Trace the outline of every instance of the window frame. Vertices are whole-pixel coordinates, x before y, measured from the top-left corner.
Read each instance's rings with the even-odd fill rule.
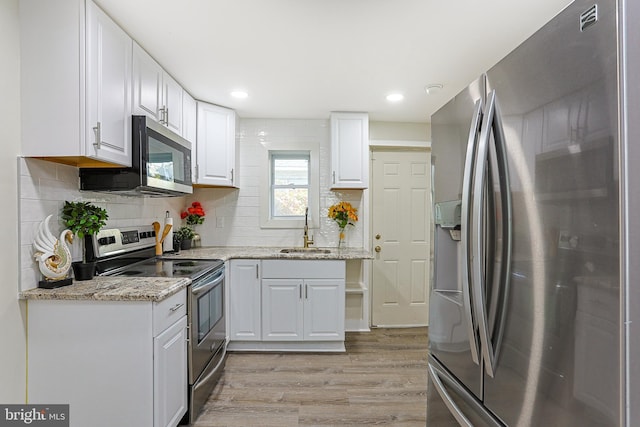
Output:
[[[305,223],[304,216],[286,217],[273,218],[271,214],[271,187],[272,177],[271,154],[275,152],[308,153],[309,159],[309,181],[308,185],[309,191],[308,195],[309,211],[309,228],[319,228],[319,183],[320,179],[319,172],[319,143],[312,141],[301,141],[285,143],[263,141],[261,145],[263,152],[261,156],[263,160],[260,164],[262,180],[259,186],[260,229],[302,229]]]
[[[307,151],[270,150],[269,153],[269,174],[270,178],[269,187],[269,216],[271,220],[296,220],[304,219],[304,214],[298,215],[276,215],[275,211],[276,189],[307,189],[307,207],[309,206],[311,189],[311,153]],[[301,160],[306,160],[307,164],[307,185],[301,185],[292,183],[286,184],[275,184],[275,162],[280,159]]]

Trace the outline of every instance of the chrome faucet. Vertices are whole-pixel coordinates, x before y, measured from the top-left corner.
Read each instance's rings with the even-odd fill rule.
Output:
[[[313,236],[309,238],[308,229],[308,206],[305,211],[305,221],[303,238],[304,248],[309,248],[309,245],[313,245],[314,243]]]

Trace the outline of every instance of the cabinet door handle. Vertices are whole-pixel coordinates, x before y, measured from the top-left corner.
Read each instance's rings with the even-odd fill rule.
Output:
[[[183,305],[184,307],[184,303],[180,303],[170,308],[171,313],[172,312],[174,312],[181,308]]]
[[[94,127],[93,128],[95,135],[95,139],[94,146],[98,151],[101,147],[101,122],[98,121],[96,126]]]
[[[256,279],[259,279],[259,266],[260,265],[256,264]]]
[[[303,285],[299,284],[299,299],[302,299],[302,286]]]
[[[233,185],[234,181],[234,169],[231,169],[230,174],[231,178],[231,182]]]
[[[309,285],[305,284],[305,299],[308,299],[308,286]]]
[[[159,111],[160,115],[159,120],[160,123],[166,125],[165,116],[166,118],[166,107],[164,106],[159,109]]]
[[[336,175],[334,170],[332,173],[332,183],[335,184],[336,180],[335,175]]]

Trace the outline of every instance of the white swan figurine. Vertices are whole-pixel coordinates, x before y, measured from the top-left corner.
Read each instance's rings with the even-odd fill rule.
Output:
[[[49,223],[52,215],[48,215],[39,225],[37,235],[34,241],[33,245],[36,251],[34,257],[38,263],[40,271],[48,281],[58,280],[66,278],[72,262],[71,254],[67,242],[71,243],[73,238],[73,234],[68,228],[62,231],[58,240],[50,231]]]

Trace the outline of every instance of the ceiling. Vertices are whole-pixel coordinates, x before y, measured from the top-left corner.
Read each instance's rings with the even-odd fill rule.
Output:
[[[328,118],[329,111],[367,111],[373,121],[411,122],[427,123],[434,112],[482,72],[494,64],[561,10],[571,0],[456,0],[111,0],[95,1],[167,70],[194,98],[235,109],[242,118]],[[392,103],[384,98],[393,91],[404,94],[404,101]],[[444,86],[439,93],[426,95],[425,86],[436,83]],[[249,97],[241,100],[231,97],[229,92],[239,89],[248,92]]]

